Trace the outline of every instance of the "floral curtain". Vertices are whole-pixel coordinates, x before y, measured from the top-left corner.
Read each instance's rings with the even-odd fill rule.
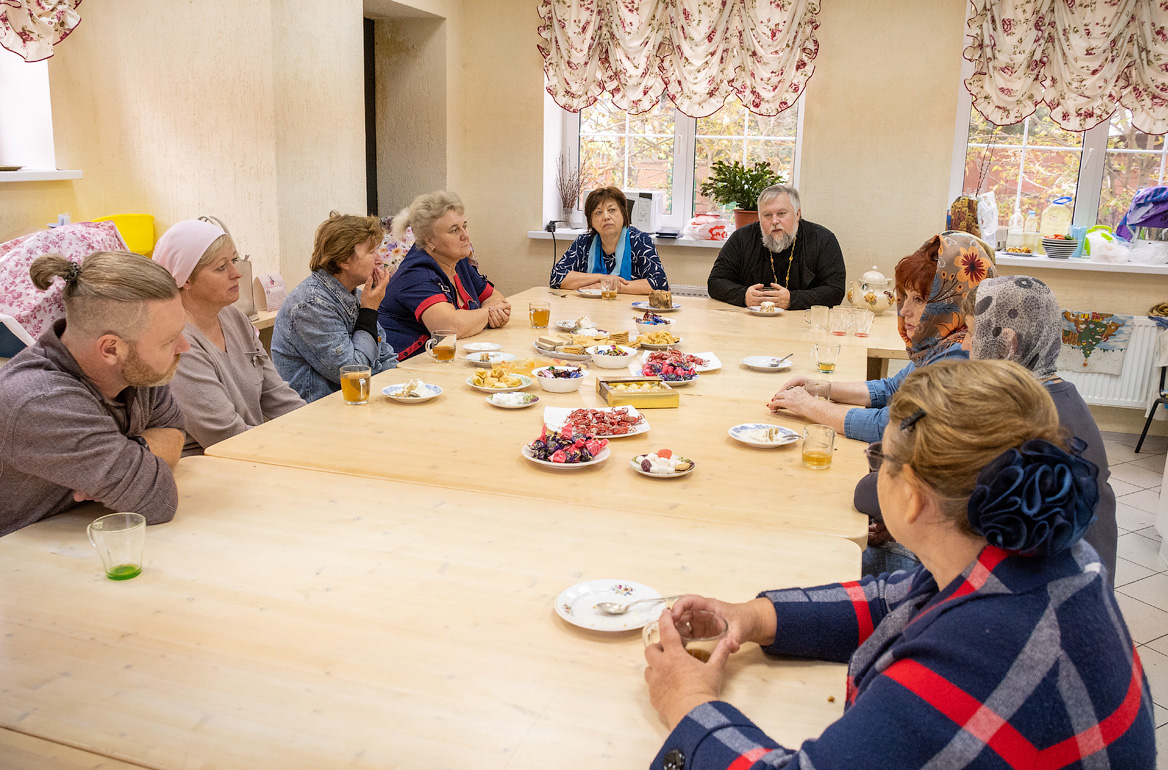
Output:
[[[562,108],[575,112],[592,104],[606,90],[619,108],[635,114],[648,111],[665,93],[684,114],[703,118],[717,111],[732,93],[753,113],[772,116],[792,106],[813,73],[817,54],[818,0],[541,0],[539,32],[548,91]]]
[[[1131,111],[1133,126],[1146,133],[1158,134],[1168,131],[1168,0],[972,0],[973,10],[966,27],[972,41],[964,56],[975,64],[975,73],[965,81],[977,111],[994,124],[1005,125],[1019,122],[1032,113],[1039,101],[1049,105],[1051,118],[1068,131],[1083,131],[1109,119],[1119,103]]]
[[[30,62],[40,61],[53,56],[53,46],[65,39],[81,21],[76,9],[82,0],[0,0],[0,45]]]

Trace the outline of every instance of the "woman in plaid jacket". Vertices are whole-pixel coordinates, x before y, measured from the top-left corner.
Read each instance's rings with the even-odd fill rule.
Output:
[[[1077,455],[1081,447],[1064,445],[1054,404],[1033,375],[1011,361],[941,362],[913,373],[897,393],[882,443],[871,450],[880,464],[879,497],[889,531],[921,557],[922,568],[844,584],[766,592],[742,605],[695,596],[682,597],[660,620],[661,643],[645,649],[651,702],[672,730],[651,767],[672,770],[687,768],[896,768],[1114,768],[1152,770],[1155,765],[1153,703],[1136,651],[1094,550],[1080,538],[1092,519],[1097,494],[1094,466]],[[730,704],[717,700],[726,659],[745,642],[757,642],[772,654],[849,662],[845,714],[815,739],[794,750],[777,744]],[[730,631],[706,664],[686,655],[676,627],[697,609],[715,610],[729,620]],[[970,407],[993,403],[992,411]]]

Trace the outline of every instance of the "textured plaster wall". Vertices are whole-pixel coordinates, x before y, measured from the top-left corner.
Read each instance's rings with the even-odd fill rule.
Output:
[[[280,271],[290,285],[306,277],[315,229],[331,212],[366,215],[362,5],[360,0],[329,0],[327,13],[322,13],[320,5],[299,0],[271,0],[272,58],[270,69],[273,79],[272,123],[274,127],[276,175],[275,196]]]
[[[209,16],[233,19],[231,24],[207,24],[209,3],[123,0],[95,4],[84,15],[84,24],[62,45],[49,63],[58,167],[83,169],[84,179],[70,183],[76,199],[72,215],[77,220],[108,214],[139,212],[155,215],[157,236],[175,221],[208,213],[218,215],[230,226],[240,248],[266,269],[276,269],[279,250],[276,197],[276,136],[273,108],[271,11],[269,3],[238,4],[221,2],[221,12]]]
[[[447,21],[435,18],[378,19],[375,23],[377,150],[378,209],[382,215],[393,214],[409,204],[415,195],[447,186]]]

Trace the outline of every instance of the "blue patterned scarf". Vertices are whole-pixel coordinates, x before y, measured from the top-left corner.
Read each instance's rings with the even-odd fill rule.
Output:
[[[624,227],[618,239],[615,255],[616,273],[627,281],[632,281],[631,260],[631,238],[628,226]],[[606,268],[602,246],[602,240],[599,234],[595,232],[591,249],[589,251],[588,272],[594,274],[610,274]]]

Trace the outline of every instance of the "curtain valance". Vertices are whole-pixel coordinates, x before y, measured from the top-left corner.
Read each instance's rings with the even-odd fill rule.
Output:
[[[819,0],[541,0],[539,36],[549,94],[565,109],[574,112],[590,105],[606,90],[619,108],[636,114],[649,110],[665,93],[687,116],[702,117],[715,113],[733,92],[752,113],[773,116],[793,105],[813,73],[819,43],[815,40]]]
[[[965,49],[965,58],[975,63],[975,73],[965,81],[977,111],[994,124],[1005,125],[1019,122],[1032,113],[1039,102],[1047,103],[1052,119],[1067,130],[1083,131],[1108,119],[1120,103],[1132,112],[1132,123],[1138,130],[1155,134],[1168,132],[1168,0],[972,0],[973,9],[966,30],[973,43]]]
[[[53,55],[53,47],[70,34],[80,21],[80,15],[75,10],[82,0],[0,0],[0,45],[31,63],[49,58]]]

